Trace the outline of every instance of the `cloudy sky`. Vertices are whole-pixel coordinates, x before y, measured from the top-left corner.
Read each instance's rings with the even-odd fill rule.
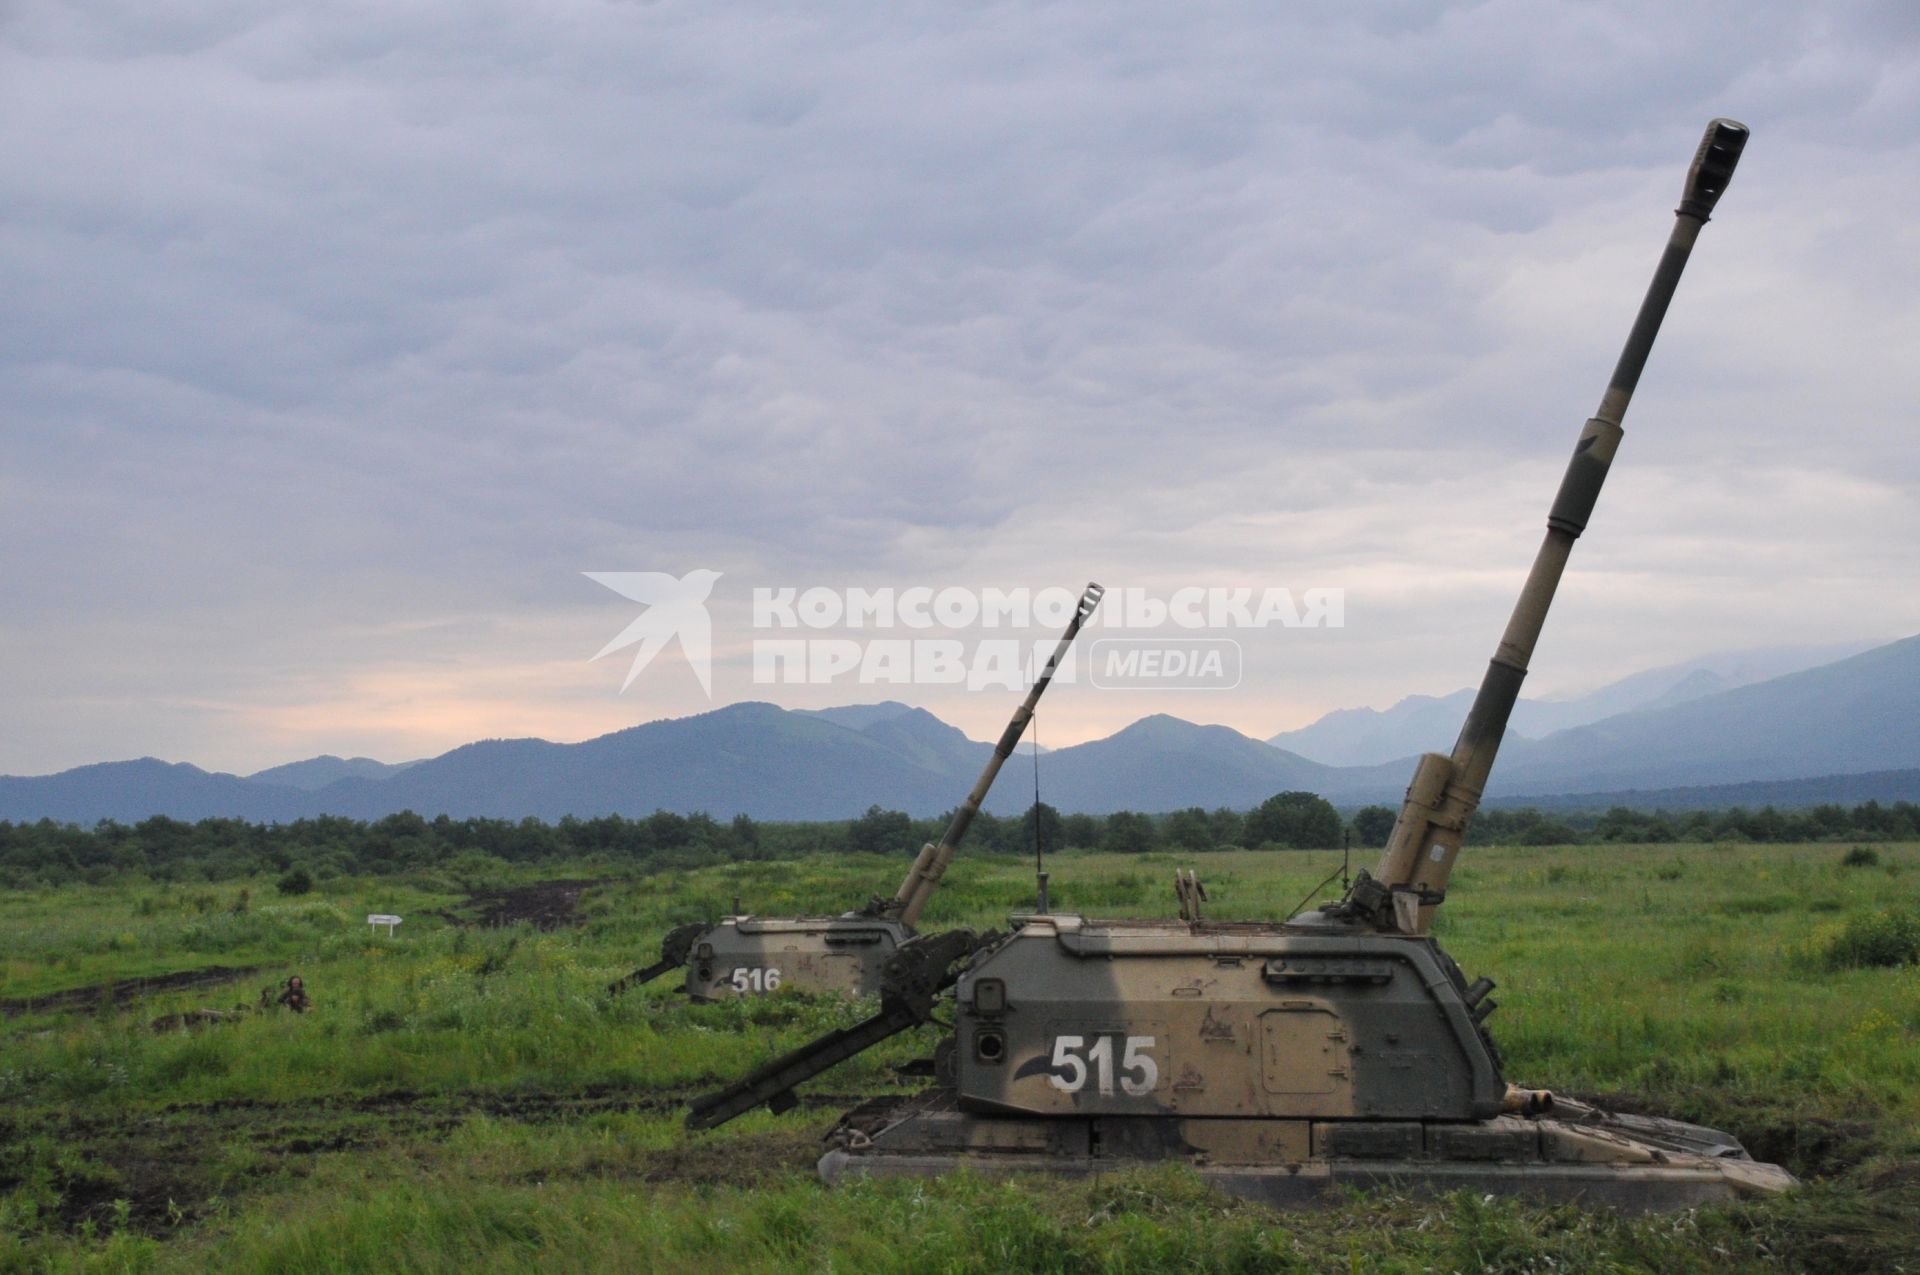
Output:
[[[1535,661],[1534,692],[1573,692],[1655,664],[1749,646],[1896,638],[1919,631],[1920,457],[1920,11],[1908,3],[1313,4],[190,3],[160,6],[9,0],[0,25],[0,772],[33,773],[144,753],[242,772],[323,751],[403,760],[490,735],[578,739],[710,703],[678,654],[662,655],[622,694],[625,658],[588,659],[639,610],[581,572],[715,569],[713,703],[913,700],[986,737],[1012,707],[1003,690],[753,684],[748,600],[753,586],[1268,586],[1345,589],[1346,627],[1245,634],[1246,681],[1233,693],[1054,692],[1042,741],[1061,745],[1160,710],[1265,735],[1334,709],[1475,681],[1514,597],[1573,436],[1597,400],[1669,225],[1682,173],[1709,116],[1744,119],[1755,139],[1692,264],[1628,421],[1628,439]]]

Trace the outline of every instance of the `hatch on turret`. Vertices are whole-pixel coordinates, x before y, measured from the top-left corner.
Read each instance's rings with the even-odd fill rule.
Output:
[[[1260,1015],[1263,1089],[1269,1094],[1304,1097],[1338,1095],[1346,1099],[1345,1106],[1351,1110],[1352,1069],[1348,1051],[1348,1033],[1341,1017],[1330,1004],[1312,1001],[1289,1001]]]

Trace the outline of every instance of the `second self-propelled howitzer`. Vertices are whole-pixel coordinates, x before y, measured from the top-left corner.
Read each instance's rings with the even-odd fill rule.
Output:
[[[877,994],[883,968],[899,947],[915,934],[922,913],[951,863],[998,774],[1028,728],[1036,708],[1084,625],[1095,613],[1105,590],[1091,582],[1078,600],[1063,634],[996,743],[976,783],[952,816],[940,840],[923,845],[894,895],[872,899],[864,908],[829,917],[765,917],[736,914],[711,925],[693,923],[669,932],[658,961],[612,984],[614,994],[684,966],[686,992],[697,1001],[772,992],[784,987],[857,995]]]
[[[937,1173],[954,1167],[1090,1175],[1141,1161],[1180,1160],[1233,1193],[1281,1204],[1311,1199],[1336,1186],[1396,1185],[1419,1189],[1519,1193],[1651,1211],[1778,1191],[1793,1184],[1784,1170],[1752,1160],[1733,1137],[1697,1125],[1614,1113],[1509,1083],[1486,1021],[1494,1006],[1491,979],[1469,981],[1429,932],[1571,546],[1585,526],[1622,435],[1621,420],[1697,234],[1729,178],[1748,134],[1738,123],[1713,120],[1690,169],[1669,242],[1598,411],[1584,426],[1549,516],[1546,538],[1452,754],[1422,758],[1382,861],[1337,903],[1286,921],[1215,922],[1199,917],[1200,890],[1183,876],[1179,920],[1102,920],[1063,914],[1015,917],[1009,935],[927,934],[902,945],[886,966],[879,1015],[772,1062],[732,1087],[694,1102],[689,1125],[707,1129],[758,1105],[790,1106],[793,1086],[876,1041],[931,1018],[938,990],[953,986],[953,1028],[935,1053],[939,1086],[918,1096],[872,1103],[842,1120],[821,1163],[822,1175]]]

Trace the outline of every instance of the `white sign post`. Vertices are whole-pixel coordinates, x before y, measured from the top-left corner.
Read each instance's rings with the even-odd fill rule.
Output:
[[[367,920],[371,928],[376,928],[382,925],[387,927],[389,937],[393,936],[395,927],[402,922],[402,918],[396,915],[378,914],[369,914]]]

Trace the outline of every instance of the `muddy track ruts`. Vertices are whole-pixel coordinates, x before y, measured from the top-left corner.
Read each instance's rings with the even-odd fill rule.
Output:
[[[89,1010],[107,1001],[117,1010],[139,999],[156,994],[217,986],[257,973],[267,967],[257,965],[244,967],[217,966],[67,989],[34,997],[0,1000],[0,1015],[11,1017],[29,1013]]]
[[[76,1233],[90,1223],[100,1231],[114,1226],[123,1207],[130,1229],[162,1238],[203,1214],[209,1198],[233,1195],[236,1184],[212,1179],[222,1148],[244,1142],[260,1157],[249,1177],[306,1176],[313,1155],[369,1149],[416,1140],[441,1141],[475,1118],[550,1125],[616,1112],[673,1112],[698,1091],[694,1088],[640,1089],[608,1085],[577,1090],[426,1093],[407,1090],[286,1101],[242,1099],[117,1112],[0,1112],[0,1147],[46,1137],[112,1168],[99,1174],[61,1170],[55,1178],[60,1201],[54,1212],[63,1228]],[[570,1171],[582,1176],[627,1177],[651,1183],[750,1185],[781,1173],[807,1170],[820,1153],[817,1128],[807,1127],[647,1151],[628,1160]],[[863,1101],[860,1095],[812,1094],[800,1098],[805,1109],[844,1109]],[[0,1161],[0,1192],[17,1186]]]

